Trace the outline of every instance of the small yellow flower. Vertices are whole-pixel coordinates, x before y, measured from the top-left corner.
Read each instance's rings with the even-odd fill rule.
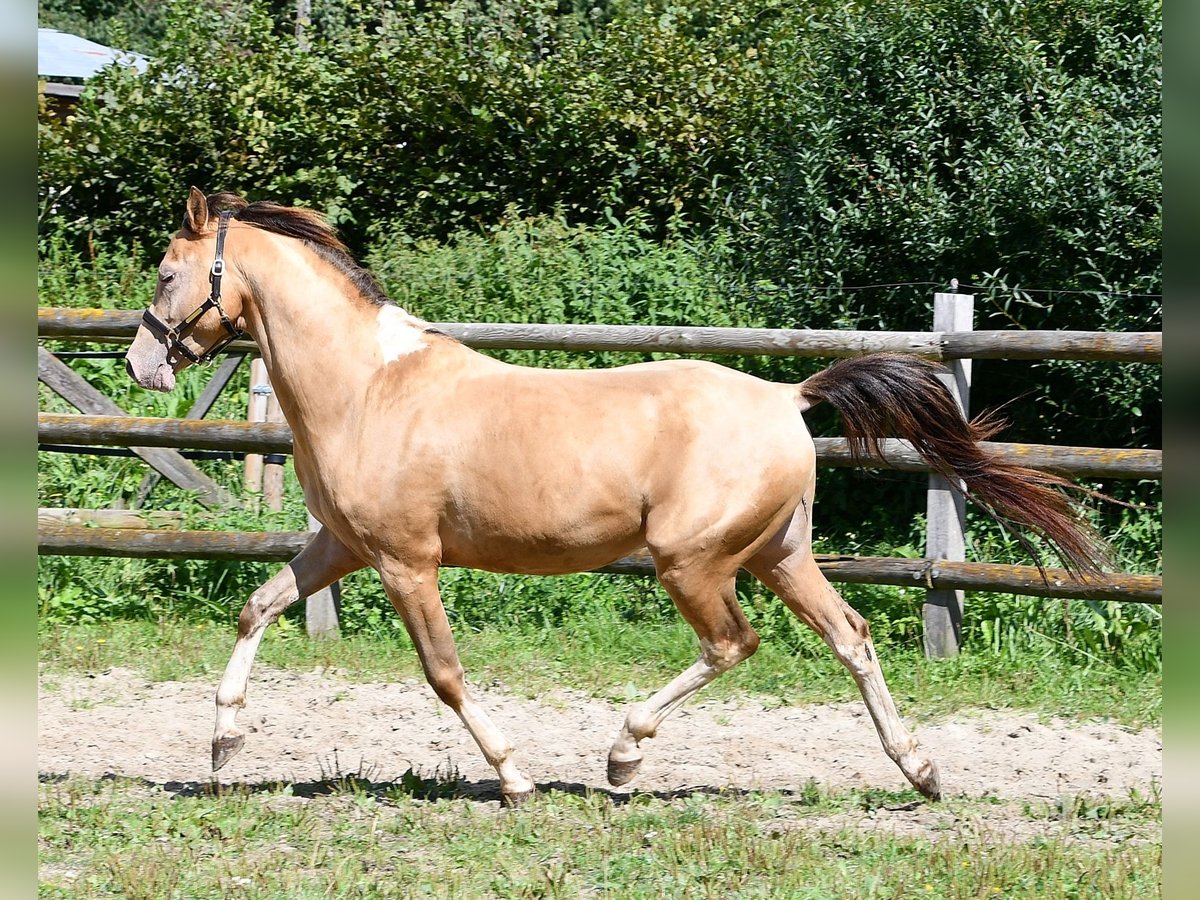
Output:
[[[100,638],[96,639],[96,644],[104,644],[106,643],[106,639]]]
[[[78,645],[74,648],[78,651],[82,651],[85,649],[82,645]]]

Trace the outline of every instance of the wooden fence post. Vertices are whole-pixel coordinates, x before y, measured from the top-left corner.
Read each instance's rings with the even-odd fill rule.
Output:
[[[926,559],[960,561],[965,560],[965,504],[963,496],[941,475],[931,474],[927,495]],[[962,590],[930,589],[926,593],[923,609],[924,635],[924,651],[928,658],[954,657],[959,653],[964,594]],[[974,296],[954,293],[936,293],[934,299],[934,315],[933,330],[937,332],[961,332],[973,330]],[[970,359],[961,359],[948,362],[946,373],[938,376],[955,397],[964,415],[968,415],[971,366]]]
[[[340,590],[340,581],[336,581],[329,586],[306,598],[306,630],[310,639],[335,639],[339,637]],[[323,526],[309,513],[308,518],[309,531],[315,532]]]
[[[249,394],[247,416],[247,421],[251,423],[261,423],[266,421],[267,397],[271,389],[267,376],[265,363],[260,356],[254,356],[251,361]],[[259,453],[247,453],[244,462],[244,487],[247,492],[261,493],[263,484],[263,455]]]
[[[262,494],[264,503],[269,509],[278,511],[283,509],[284,476],[286,456],[280,453],[272,453],[263,456]],[[271,423],[284,423],[285,419],[274,391],[267,394],[266,413],[266,422]]]

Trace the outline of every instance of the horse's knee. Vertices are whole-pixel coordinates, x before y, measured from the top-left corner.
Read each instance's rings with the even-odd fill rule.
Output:
[[[841,603],[843,614],[847,623],[863,641],[870,641],[871,634],[869,624],[866,619],[850,606],[843,600]]]
[[[736,636],[719,641],[701,641],[703,660],[720,675],[756,653],[760,644],[760,637],[748,624],[739,630]]]
[[[259,592],[255,592],[249,599],[243,608],[238,619],[238,635],[243,638],[247,637],[257,629],[270,622],[266,621],[268,607]]]
[[[426,668],[426,679],[440,700],[456,711],[460,708],[465,697],[465,671],[460,663],[430,666]]]

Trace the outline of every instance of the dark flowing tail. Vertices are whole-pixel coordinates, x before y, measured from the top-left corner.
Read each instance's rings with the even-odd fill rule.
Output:
[[[899,353],[882,353],[842,360],[798,385],[797,394],[811,405],[824,400],[840,412],[852,455],[857,459],[868,457],[883,460],[880,439],[893,436],[908,440],[931,467],[1003,525],[1015,523],[1042,537],[1054,548],[1068,569],[1086,575],[1098,574],[1109,558],[1099,534],[1081,519],[1077,505],[1062,491],[1074,487],[1067,479],[997,459],[977,446],[1000,431],[1004,423],[986,414],[967,422],[950,392],[936,377],[943,368],[924,359]],[[1035,546],[1019,532],[1014,532],[1030,555],[1041,563]]]

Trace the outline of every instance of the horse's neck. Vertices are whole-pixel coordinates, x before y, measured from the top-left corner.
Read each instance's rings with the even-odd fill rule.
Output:
[[[273,284],[260,281],[260,293],[255,299],[256,310],[247,325],[258,343],[281,409],[299,440],[311,445],[315,436],[337,434],[349,419],[358,414],[357,406],[379,368],[378,330],[379,309],[347,293],[343,278],[318,266],[289,259],[288,277]]]

